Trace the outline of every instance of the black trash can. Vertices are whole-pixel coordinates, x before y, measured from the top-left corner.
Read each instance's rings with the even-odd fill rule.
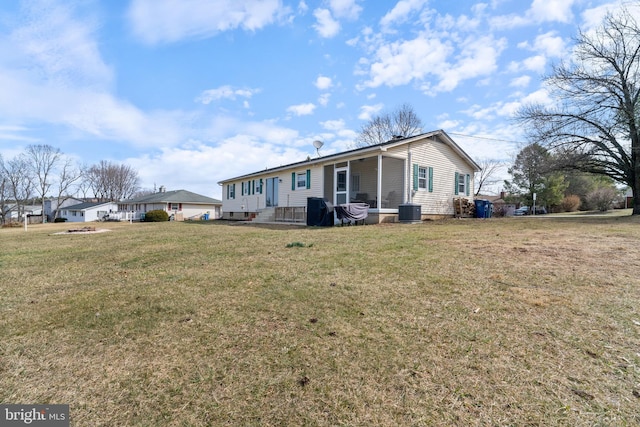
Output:
[[[417,223],[421,222],[421,205],[417,204],[400,204],[398,208],[398,218],[400,222],[407,223]]]
[[[333,205],[323,198],[315,197],[307,197],[307,226],[333,226],[334,224]]]

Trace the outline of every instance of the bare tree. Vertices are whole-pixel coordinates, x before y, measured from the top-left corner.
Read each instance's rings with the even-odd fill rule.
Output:
[[[392,112],[373,117],[368,123],[363,126],[356,140],[356,146],[361,147],[383,143],[397,137],[407,137],[419,134],[422,130],[422,122],[411,105],[406,102]]]
[[[484,158],[485,159],[480,159],[478,163],[481,169],[480,172],[475,175],[475,185],[476,191],[475,195],[478,196],[483,188],[494,185],[501,181],[496,175],[504,168],[504,164],[499,160]]]
[[[72,197],[76,193],[74,186],[83,176],[82,170],[73,163],[72,160],[67,158],[62,165],[59,170],[57,184],[56,207],[54,214],[54,218],[59,217],[60,207],[64,202]]]
[[[640,26],[630,11],[624,8],[616,14],[608,14],[600,27],[593,32],[579,31],[571,61],[554,66],[552,74],[545,78],[551,97],[557,102],[551,107],[540,105],[529,105],[518,111],[519,122],[532,130],[531,138],[547,146],[570,154],[572,159],[571,167],[583,171],[607,176],[630,187],[634,197],[633,215],[640,215],[640,114]]]
[[[117,165],[103,160],[99,164],[89,167],[85,172],[85,176],[93,192],[95,197],[102,201],[117,201],[129,198],[139,189],[139,178],[137,173],[134,169],[127,165]]]
[[[24,207],[28,199],[32,196],[33,186],[33,178],[31,174],[28,159],[23,153],[14,158],[1,164],[5,181],[7,196],[11,198],[15,201],[18,218],[19,220],[24,214]]]
[[[37,189],[41,199],[41,211],[43,224],[45,221],[45,198],[52,184],[53,180],[52,175],[61,159],[61,154],[60,150],[49,145],[29,145],[25,151],[29,161],[29,167],[37,185]]]
[[[0,154],[0,223],[3,224],[5,223],[6,205],[5,200],[6,202],[6,187],[7,189],[6,182],[7,182],[4,171],[5,170],[3,157]]]

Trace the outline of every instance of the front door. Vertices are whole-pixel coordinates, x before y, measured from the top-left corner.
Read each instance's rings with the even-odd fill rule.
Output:
[[[335,192],[334,199],[336,205],[345,204],[347,203],[348,185],[348,168],[340,168],[335,170]]]
[[[266,207],[274,207],[278,206],[278,183],[279,181],[277,177],[271,178],[266,179]]]

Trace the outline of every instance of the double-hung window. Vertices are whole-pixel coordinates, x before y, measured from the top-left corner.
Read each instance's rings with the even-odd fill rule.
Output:
[[[463,174],[458,174],[458,194],[466,194],[466,184],[465,175]]]
[[[305,172],[292,172],[291,177],[292,177],[291,186],[291,190],[293,191],[305,189],[311,189],[311,172],[308,168]]]
[[[307,187],[307,173],[305,172],[300,172],[295,176],[297,176],[296,183],[297,181],[297,185],[296,185],[298,189],[306,189]]]
[[[424,167],[419,167],[418,170],[418,188],[422,190],[427,190],[428,186],[428,168]]]
[[[413,164],[413,191],[424,191],[433,192],[433,167],[420,166],[417,164]]]
[[[455,195],[463,195],[470,196],[470,174],[464,174],[456,172],[455,177]]]

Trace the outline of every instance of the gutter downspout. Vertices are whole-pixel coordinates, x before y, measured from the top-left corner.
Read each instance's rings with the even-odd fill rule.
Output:
[[[411,145],[409,142],[408,147],[408,160],[407,158],[408,163],[406,167],[407,173],[406,172],[407,179],[408,201],[409,205],[413,203],[412,179],[411,175],[412,171],[412,156]]]
[[[379,211],[382,207],[382,154],[380,153],[377,157],[377,164],[378,168],[377,172],[377,197],[376,195],[377,203],[377,207]]]

